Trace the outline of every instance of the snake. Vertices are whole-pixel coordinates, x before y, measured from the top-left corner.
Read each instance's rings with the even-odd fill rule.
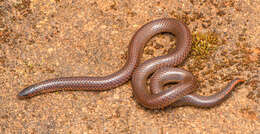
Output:
[[[174,18],[162,18],[148,22],[139,28],[134,34],[129,44],[128,49],[127,61],[122,68],[115,72],[106,76],[92,77],[85,76],[69,77],[65,77],[50,79],[31,85],[25,88],[17,95],[19,99],[23,99],[30,98],[39,94],[53,92],[63,90],[73,90],[102,91],[112,89],[122,85],[131,79],[132,91],[137,103],[141,104],[143,107],[151,109],[160,109],[170,106],[180,106],[187,105],[201,107],[212,107],[221,103],[230,95],[235,86],[244,81],[244,79],[236,78],[230,82],[220,91],[210,96],[204,96],[200,95],[195,92],[198,86],[198,83],[194,76],[189,72],[183,69],[176,68],[176,66],[183,62],[188,56],[192,46],[192,36],[186,24]],[[166,55],[158,56],[140,63],[140,59],[144,50],[145,45],[151,38],[160,33],[168,33],[173,34],[176,38],[176,47]],[[167,84],[172,85],[166,88]]]

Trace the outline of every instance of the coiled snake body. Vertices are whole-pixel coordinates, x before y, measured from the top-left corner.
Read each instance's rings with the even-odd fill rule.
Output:
[[[171,68],[181,63],[187,56],[191,48],[191,37],[190,32],[186,25],[179,21],[169,18],[165,18],[152,21],[141,27],[134,35],[129,45],[128,58],[126,64],[118,71],[110,75],[102,77],[66,77],[47,80],[28,87],[21,91],[18,95],[19,98],[27,98],[38,94],[62,90],[106,90],[115,88],[125,83],[132,77],[132,81],[133,93],[137,101],[138,102],[145,107],[153,109],[163,108],[171,104],[176,106],[185,105],[192,105],[202,107],[210,107],[220,103],[227,97],[230,91],[239,83],[244,81],[240,79],[235,79],[229,83],[226,87],[216,94],[209,96],[201,96],[193,92],[196,88],[196,81],[192,74],[182,69]],[[173,51],[166,55],[157,57],[146,61],[142,64],[138,66],[139,60],[143,51],[143,49],[148,40],[157,34],[163,32],[168,32],[174,34],[176,37],[176,47]],[[163,85],[173,82],[178,82],[175,85],[163,91]],[[150,82],[150,93],[148,90],[146,82],[150,75],[152,75]]]

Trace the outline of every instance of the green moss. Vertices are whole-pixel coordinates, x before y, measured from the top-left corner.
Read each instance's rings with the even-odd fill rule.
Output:
[[[188,66],[189,70],[190,71],[194,74],[201,70],[205,67],[205,64],[202,63],[208,63],[209,58],[222,43],[223,45],[223,43],[219,38],[217,34],[213,33],[195,33],[193,34],[192,35],[192,43],[191,58],[195,59],[191,62],[193,63]],[[211,70],[205,73],[210,73],[213,71]]]
[[[204,34],[200,33],[196,33],[191,36],[193,37],[192,44],[192,50],[191,55],[195,57],[197,59],[204,59],[206,58],[215,51],[218,46],[220,45],[219,40],[217,35],[213,33],[206,33]]]

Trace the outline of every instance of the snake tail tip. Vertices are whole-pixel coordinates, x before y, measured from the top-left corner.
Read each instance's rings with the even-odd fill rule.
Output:
[[[246,80],[238,78],[236,79],[235,79],[237,83],[242,83],[246,81]]]

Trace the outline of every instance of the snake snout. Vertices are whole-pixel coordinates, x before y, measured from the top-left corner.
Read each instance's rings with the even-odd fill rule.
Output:
[[[32,93],[33,89],[33,86],[30,86],[24,89],[20,92],[19,93],[17,96],[20,100],[21,99],[29,98]]]

